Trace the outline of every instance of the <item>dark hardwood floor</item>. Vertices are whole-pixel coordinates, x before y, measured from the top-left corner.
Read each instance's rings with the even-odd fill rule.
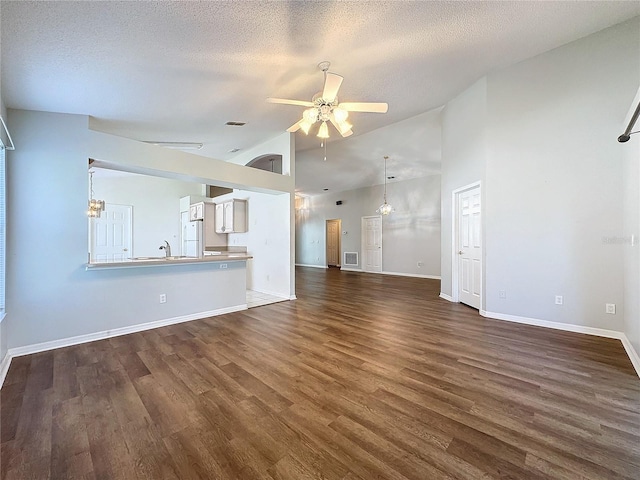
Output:
[[[619,341],[486,319],[470,308],[438,299],[439,281],[301,268],[297,269],[297,300],[14,359],[1,392],[1,479],[318,479],[335,480],[408,479],[640,479],[640,383]]]

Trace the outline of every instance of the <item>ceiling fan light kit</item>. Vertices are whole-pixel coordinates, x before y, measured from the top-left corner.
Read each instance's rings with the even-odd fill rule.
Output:
[[[288,129],[287,132],[295,132],[301,130],[307,135],[314,124],[320,122],[317,136],[322,139],[330,138],[327,122],[331,123],[344,138],[353,134],[352,126],[347,120],[349,112],[387,113],[388,107],[387,103],[374,103],[360,102],[339,104],[337,94],[344,77],[328,71],[330,62],[319,62],[318,66],[324,74],[324,83],[323,90],[315,95],[310,102],[276,98],[268,98],[266,102],[301,106],[306,107],[302,115],[302,119]]]

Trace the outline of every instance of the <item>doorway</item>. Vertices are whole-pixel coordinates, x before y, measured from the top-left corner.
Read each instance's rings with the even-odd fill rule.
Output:
[[[326,221],[326,251],[327,267],[340,267],[341,265],[340,259],[341,255],[341,244],[340,240],[341,238],[340,234],[341,230],[341,219],[332,219]]]
[[[453,300],[470,306],[479,310],[482,308],[482,276],[483,262],[481,210],[481,186],[478,182],[453,191],[453,209],[454,219],[453,251],[452,286]]]
[[[361,232],[363,257],[362,262],[362,270],[366,272],[382,272],[382,220],[381,216],[367,216],[362,218],[362,223]]]
[[[132,234],[132,205],[116,205],[107,203],[104,210],[99,218],[91,218],[90,261],[119,261],[131,258]]]

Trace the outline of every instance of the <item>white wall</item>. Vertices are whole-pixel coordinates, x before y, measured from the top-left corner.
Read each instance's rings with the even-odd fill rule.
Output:
[[[267,203],[262,202],[258,196],[258,212],[263,219],[273,215],[275,222],[288,227],[288,239],[280,238],[282,232],[269,232],[266,228],[260,233],[275,235],[279,238],[273,238],[270,245],[266,250],[270,251],[277,243],[288,250],[288,258],[286,262],[289,267],[288,274],[279,274],[275,284],[271,276],[267,279],[269,268],[276,266],[273,262],[263,263],[265,259],[254,258],[249,264],[249,270],[251,274],[248,280],[252,289],[267,293],[271,292],[276,295],[284,295],[295,299],[295,252],[296,232],[293,226],[295,222],[293,186],[295,182],[296,170],[295,134],[284,132],[284,133],[257,146],[243,151],[229,161],[238,165],[246,165],[257,157],[267,154],[278,154],[282,156],[282,174],[261,171],[270,177],[289,177],[291,181],[289,190],[290,194],[286,196],[288,203],[287,209],[288,219],[280,218],[280,208],[284,208],[284,197],[278,199],[262,197]],[[250,231],[249,236],[242,241],[250,242],[248,246],[256,252],[262,252],[266,248],[255,243],[258,237]],[[288,293],[282,289],[281,283],[285,278],[289,279]],[[282,263],[277,265],[278,270],[282,267]],[[255,200],[252,209],[256,209]]]
[[[629,142],[618,145],[623,157],[624,198],[623,221],[623,233],[621,237],[616,237],[616,241],[612,245],[623,249],[624,261],[624,331],[635,351],[636,355],[640,355],[640,203],[640,135],[632,135]],[[621,134],[629,123],[631,115],[640,101],[640,88],[639,88],[624,122],[619,128]],[[638,130],[640,126],[639,121],[633,130]],[[633,235],[633,244],[630,240]]]
[[[222,272],[204,264],[93,271],[85,271],[87,256],[87,158],[96,158],[136,168],[153,170],[160,174],[175,173],[184,179],[201,183],[219,183],[214,173],[220,170],[224,183],[241,185],[247,178],[255,180],[259,187],[271,191],[293,188],[280,180],[271,181],[260,171],[136,142],[87,130],[88,119],[84,116],[9,110],[12,132],[20,148],[10,153],[8,169],[9,209],[7,276],[8,348],[14,348],[173,318],[227,309],[245,303],[246,274],[244,269],[230,268]],[[158,304],[159,293],[167,293],[167,304]]]
[[[441,239],[442,244],[441,255],[441,293],[452,296],[451,272],[452,258],[452,191],[478,181],[482,182],[482,194],[485,188],[484,180],[486,161],[486,78],[482,78],[446,105],[442,112],[442,166],[441,185],[442,201],[441,216],[442,220]]]
[[[447,286],[451,269],[450,224],[445,226],[450,214],[450,188],[483,178],[483,199],[485,262],[485,309],[490,313],[619,331],[623,331],[623,250],[602,240],[622,233],[622,153],[616,140],[625,113],[640,81],[639,20],[634,19],[489,75],[485,87],[479,82],[445,107],[443,114],[443,292],[448,293]],[[618,305],[618,315],[605,315],[605,302]],[[554,295],[564,295],[564,306],[554,306]],[[498,290],[506,290],[506,299],[498,299]],[[467,161],[462,170],[457,167]]]
[[[93,182],[94,186],[95,198],[104,200],[108,203],[133,206],[132,218],[133,232],[132,257],[151,256],[161,256],[165,254],[158,248],[167,240],[170,244],[174,255],[180,255],[181,239],[181,222],[179,201],[181,197],[192,195],[201,195],[203,186],[200,184],[144,175],[134,175],[101,177],[96,174]]]
[[[4,321],[3,315],[0,314],[0,376],[2,373],[2,365],[7,353],[7,328],[8,322]],[[6,108],[3,99],[2,93],[1,74],[0,76],[0,115],[6,122],[8,121]],[[1,132],[2,140],[6,146],[8,140],[4,132]],[[0,13],[2,9],[2,2],[0,2]],[[0,378],[0,385],[1,385],[3,378]],[[1,46],[0,51],[1,53]]]
[[[289,233],[291,228],[289,210],[290,201],[289,194],[274,195],[240,190],[236,190],[232,193],[218,197],[214,201],[219,202],[232,198],[247,199],[248,228],[246,233],[228,234],[228,246],[246,246],[248,253],[254,257],[248,264],[247,288],[257,291],[287,298],[295,295],[295,291],[291,289],[291,271],[289,261],[292,247]]]
[[[440,175],[433,175],[425,177],[387,184],[387,200],[396,209],[391,215],[383,217],[383,271],[407,274],[440,277]],[[361,261],[361,217],[377,215],[376,211],[383,199],[383,185],[315,196],[307,198],[305,207],[296,212],[296,264],[326,266],[326,220],[342,219],[342,227],[341,244],[341,263],[343,259],[343,252],[359,252]],[[337,200],[342,200],[342,205],[336,205]]]
[[[486,223],[486,311],[620,331],[623,327],[623,268],[622,249],[603,242],[603,238],[618,235],[622,232],[622,181],[621,154],[617,139],[621,123],[640,80],[640,25],[638,19],[587,37],[490,75],[488,79],[488,146],[485,201]],[[605,302],[618,305],[617,315],[605,315]],[[554,295],[564,295],[564,306],[554,305]],[[497,291],[507,290],[507,299],[499,299]]]

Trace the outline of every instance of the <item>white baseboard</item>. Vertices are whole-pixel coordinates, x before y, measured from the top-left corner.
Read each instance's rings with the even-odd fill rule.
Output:
[[[284,300],[289,300],[291,299],[289,295],[283,295],[280,293],[273,292],[266,290],[262,290],[251,289],[251,291],[268,295]]]
[[[306,267],[317,268],[326,269],[329,267],[321,265],[304,264],[300,264],[296,263],[295,266]]]
[[[240,305],[176,317],[135,325],[62,339],[9,349],[0,369],[0,375],[5,367],[4,363],[10,363],[12,358],[75,345],[119,336],[171,325],[239,311],[246,310],[248,305],[242,304]],[[10,367],[7,364],[6,369]],[[4,375],[1,380],[4,381]]]
[[[297,300],[297,299],[296,295],[291,295],[289,298],[289,300]]]
[[[631,362],[640,378],[640,355],[636,351],[626,335],[624,333],[621,340],[626,352],[629,357]]]
[[[625,333],[612,330],[591,327],[543,320],[532,318],[479,310],[480,315],[489,318],[536,326],[597,336],[616,339],[620,340],[639,378],[640,376],[640,358]]]
[[[7,352],[2,360],[0,364],[0,388],[2,386],[9,369],[12,357],[10,356],[9,352]]]
[[[399,276],[410,277],[419,278],[434,279],[439,280],[442,278],[439,276],[430,275],[422,274],[415,274],[407,273],[395,272],[387,271],[383,271],[381,272],[377,272],[375,273],[380,273],[384,275],[390,275]]]
[[[377,274],[388,275],[400,276],[409,277],[419,278],[434,279],[440,280],[442,278],[439,276],[428,275],[420,274],[416,274],[397,272],[386,271],[376,272],[368,272],[358,268],[348,268],[342,267],[341,271],[357,272]]]
[[[453,302],[453,298],[449,295],[442,292],[441,292],[439,296],[439,297],[444,299],[450,302]]]

